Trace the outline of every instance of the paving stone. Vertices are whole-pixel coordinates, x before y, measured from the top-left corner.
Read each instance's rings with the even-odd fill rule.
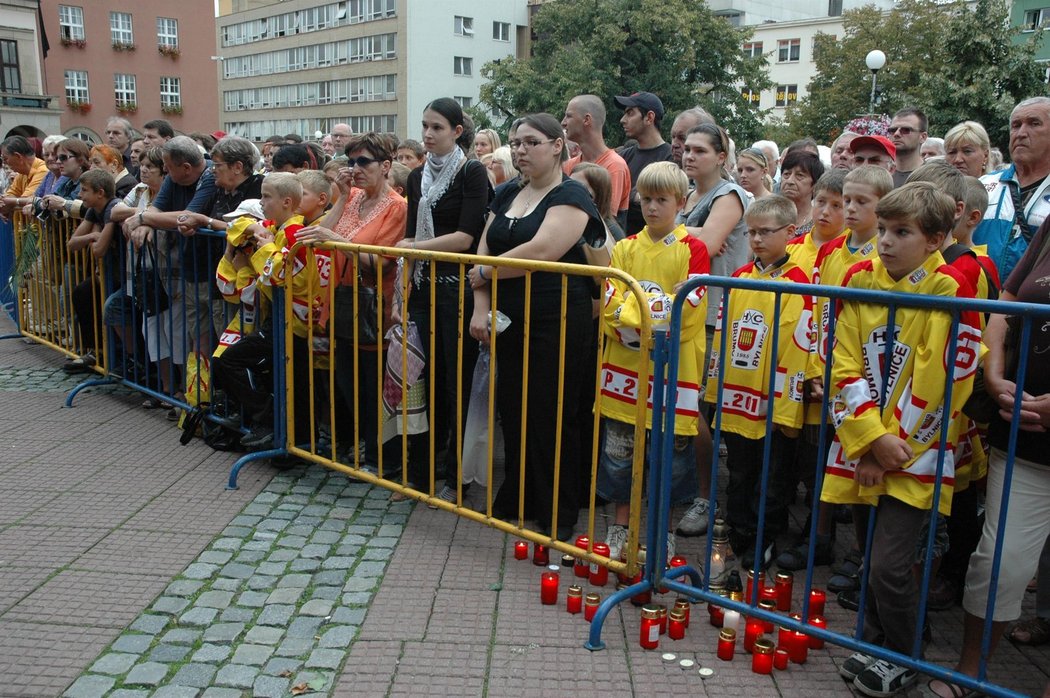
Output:
[[[167,616],[159,615],[140,615],[128,628],[134,630],[153,635],[157,634],[168,625],[169,619]]]
[[[342,599],[342,603],[347,606],[360,606],[367,605],[371,602],[372,594],[369,592],[353,592],[343,594]]]
[[[337,570],[348,569],[352,567],[356,561],[356,557],[351,556],[337,555],[339,556],[330,557],[322,561],[321,569],[328,570]]]
[[[281,547],[299,549],[303,547],[306,543],[306,538],[303,536],[285,536],[277,541],[277,545]]]
[[[265,603],[268,595],[262,592],[246,591],[239,596],[236,602],[236,605],[251,608],[257,608],[262,607]]]
[[[264,549],[245,549],[238,553],[235,559],[238,562],[252,565],[257,564],[267,557]]]
[[[387,564],[387,562],[363,560],[356,567],[353,572],[353,576],[358,577],[379,577],[384,574]]]
[[[322,618],[298,617],[288,625],[287,634],[288,638],[313,638],[324,621]]]
[[[283,626],[288,624],[296,610],[294,605],[286,604],[269,604],[263,608],[256,621],[258,625]]]
[[[396,546],[400,538],[384,537],[372,537],[367,544],[368,547],[377,548],[391,548]],[[382,525],[379,529],[383,529]]]
[[[296,657],[301,656],[309,652],[313,647],[314,641],[312,635],[304,637],[287,637],[278,647],[275,651],[275,655],[283,657]]]
[[[86,675],[78,678],[66,691],[63,695],[69,698],[102,698],[110,688],[114,685],[116,681],[113,677],[94,675]]]
[[[375,526],[364,526],[355,524],[347,527],[347,532],[341,541],[343,545],[352,544],[365,545],[369,537],[374,534]]]
[[[339,505],[339,501],[338,499],[329,515],[329,519],[346,520],[352,519],[355,514],[356,505],[352,507],[344,507]]]
[[[379,580],[377,577],[352,577],[343,585],[343,590],[347,592],[365,591],[369,591],[375,588]]]
[[[258,554],[258,556],[252,560],[257,561],[265,557],[266,552],[270,550],[273,545],[273,541],[256,537],[256,538],[244,544],[244,552],[253,552]]]
[[[274,511],[270,514],[270,518],[284,520],[289,522],[298,515],[298,509],[283,510],[279,509]]]
[[[191,648],[187,646],[167,644],[161,643],[154,647],[149,654],[149,661],[158,662],[169,664],[179,662],[185,658],[189,653]]]
[[[311,654],[304,664],[308,668],[320,668],[337,669],[343,661],[344,653],[342,650],[328,649],[316,649]]]
[[[261,676],[255,680],[253,687],[253,694],[255,698],[280,698],[284,696],[290,684],[289,678]]]
[[[172,679],[172,684],[176,686],[190,686],[198,688],[205,688],[209,686],[216,673],[216,665],[201,663],[190,663],[181,667]]]
[[[272,676],[279,676],[286,672],[296,672],[303,664],[302,660],[285,657],[274,657],[265,664],[262,670],[264,674]]]
[[[334,602],[339,599],[342,590],[340,586],[318,586],[313,588],[312,595],[312,599],[323,599],[332,602]]]
[[[201,581],[185,579],[181,579],[173,582],[168,586],[164,593],[169,596],[176,596],[187,597],[192,596],[198,592],[205,584]]]
[[[357,633],[359,627],[352,625],[339,625],[325,631],[319,641],[318,646],[322,648],[342,648],[345,650],[349,648]]]
[[[247,585],[250,590],[255,590],[259,591],[273,589],[277,582],[277,578],[268,576],[256,575],[247,580]]]
[[[125,652],[135,654],[141,654],[145,652],[152,643],[154,639],[154,635],[138,634],[123,634],[113,644],[111,649],[118,652]]]
[[[168,672],[168,665],[155,662],[146,662],[133,667],[124,680],[124,685],[142,685],[155,686],[160,684],[164,679]]]
[[[303,592],[303,588],[278,588],[268,595],[266,601],[267,605],[272,604],[297,604]]]
[[[272,507],[258,501],[254,501],[248,505],[241,511],[245,514],[252,515],[264,516],[271,511]]]
[[[245,628],[245,623],[218,623],[212,625],[205,630],[203,639],[207,642],[232,642]]]
[[[219,591],[228,591],[235,592],[239,590],[242,585],[242,580],[231,578],[218,578],[213,581],[211,585],[212,590]]]
[[[290,536],[299,537],[305,539],[312,535],[319,520],[313,521],[307,521],[304,523],[302,518],[298,518],[294,525],[289,525],[284,532],[286,536]]]
[[[297,559],[290,564],[290,571],[294,573],[307,572],[313,572],[319,569],[321,565],[321,559]]]
[[[262,521],[256,526],[257,530],[264,531],[280,532],[287,528],[289,524],[288,520],[284,520],[270,517]]]
[[[208,550],[201,553],[197,560],[201,562],[220,565],[226,564],[233,556],[232,552],[225,550]]]
[[[356,560],[356,559],[364,545],[356,544],[346,544],[344,545],[340,545],[335,551],[335,556],[344,557],[350,557]]]
[[[322,544],[331,545],[340,542],[342,537],[339,532],[342,528],[340,525],[338,530],[318,530],[310,539],[311,544]],[[332,522],[322,522],[322,527],[326,525]]]
[[[277,587],[280,588],[305,588],[312,582],[312,575],[308,574],[288,574],[278,580]]]
[[[314,599],[307,602],[300,608],[299,613],[304,616],[312,616],[325,617],[330,615],[334,604],[331,600],[319,599]]]
[[[260,672],[259,667],[233,664],[222,666],[218,672],[215,679],[215,683],[220,686],[231,686],[241,688],[251,688],[255,682]]]
[[[340,587],[344,584],[348,574],[345,570],[339,569],[333,569],[331,570],[323,570],[314,574],[312,582],[316,585],[339,585]]]
[[[284,633],[283,628],[272,627],[257,625],[248,630],[244,638],[244,642],[248,643],[268,645],[276,645],[280,640]]]
[[[192,661],[202,663],[216,663],[223,662],[230,654],[232,650],[230,646],[209,643],[205,643],[193,654]]]
[[[257,666],[261,666],[270,658],[274,651],[274,647],[258,644],[242,644],[237,648],[231,661],[232,664],[240,664]]]
[[[152,611],[171,615],[176,615],[184,610],[190,603],[186,598],[171,596],[164,596],[157,599],[151,608]]]
[[[377,536],[397,539],[403,534],[403,526],[391,524],[382,524],[377,532]]]
[[[239,526],[227,526],[221,533],[221,535],[228,539],[241,540],[251,535],[253,529],[249,527]]]
[[[218,613],[217,609],[209,608],[194,607],[178,618],[181,625],[186,625],[203,627],[212,624]]]
[[[223,610],[219,617],[220,622],[241,622],[248,623],[254,618],[256,610],[237,606],[233,606]]]
[[[296,551],[285,548],[281,548],[273,551],[267,558],[268,561],[273,562],[289,562],[297,557]]]
[[[145,689],[125,689],[121,688],[108,694],[107,698],[148,698],[149,694],[149,691]]]
[[[253,566],[243,563],[231,562],[224,566],[220,572],[220,576],[229,578],[240,579],[247,579],[256,573]]]
[[[190,628],[175,628],[165,633],[161,638],[162,643],[178,645],[195,645],[202,636],[202,631]]]
[[[124,675],[138,659],[138,655],[123,653],[110,652],[100,657],[90,668],[90,671],[100,674],[117,675]]]
[[[328,508],[327,506],[317,504],[313,504],[303,507],[302,514],[307,516],[322,517],[322,518],[327,514]]]
[[[259,522],[263,520],[261,516],[254,516],[242,514],[233,518],[229,523],[230,526],[241,526],[249,528],[254,528]]]
[[[367,548],[362,556],[364,560],[387,560],[393,555],[393,548]]]
[[[196,606],[201,607],[223,609],[230,605],[233,599],[233,593],[228,591],[209,591],[201,594],[195,601]]]
[[[209,688],[203,693],[201,698],[242,698],[242,692],[234,688],[223,688],[214,686]]]
[[[182,685],[168,685],[160,688],[153,694],[152,698],[196,698],[200,691],[198,687],[194,687]]]
[[[361,625],[364,621],[368,609],[358,608],[350,608],[341,606],[333,612],[330,622],[334,624]]]
[[[250,535],[250,529],[245,529],[244,533],[240,533],[237,537],[230,537],[220,538],[213,542],[211,547],[214,549],[231,551],[239,549],[243,544],[243,535]]]
[[[191,579],[202,580],[211,578],[219,568],[217,564],[201,563],[196,562],[191,564],[183,571],[182,575]]]
[[[329,553],[331,546],[322,544],[312,543],[303,547],[300,552],[300,557],[304,558],[319,559],[325,558]]]
[[[254,497],[254,503],[259,504],[263,504],[265,503],[272,504],[276,502],[280,499],[280,495],[272,491],[265,490]]]

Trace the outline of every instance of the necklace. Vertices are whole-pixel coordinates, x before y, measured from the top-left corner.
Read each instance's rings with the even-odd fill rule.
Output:
[[[523,208],[521,214],[518,218],[523,218],[528,214],[534,203],[538,203],[547,193],[560,183],[560,179],[541,189],[534,189],[530,187],[525,188],[528,195],[525,199]]]

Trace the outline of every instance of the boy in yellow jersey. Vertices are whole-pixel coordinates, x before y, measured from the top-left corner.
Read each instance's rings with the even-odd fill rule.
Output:
[[[640,174],[636,185],[646,225],[640,232],[615,244],[610,265],[636,277],[648,295],[640,299],[618,280],[611,278],[606,281],[604,313],[606,335],[601,384],[602,448],[597,479],[597,494],[615,505],[615,518],[607,533],[611,559],[617,559],[627,540],[633,453],[640,446],[634,443],[635,402],[639,389],[651,391],[651,379],[648,387],[638,385],[638,331],[643,313],[650,314],[656,325],[669,321],[671,298],[679,284],[694,276],[710,272],[710,262],[705,245],[674,222],[688,191],[688,179],[673,162],[661,162],[648,165]],[[675,441],[672,471],[672,503],[693,502],[698,490],[693,441],[699,429],[708,429],[699,412],[700,381],[705,343],[706,287],[701,286],[689,294],[683,309],[675,423]],[[668,556],[674,553],[674,534],[668,533]],[[647,414],[647,427],[651,428],[651,407]]]
[[[827,463],[821,499],[834,503],[865,504],[876,507],[863,640],[909,655],[918,623],[919,590],[914,573],[916,534],[930,520],[942,423],[948,419],[948,437],[943,459],[939,513],[947,515],[951,506],[954,471],[953,447],[959,431],[961,409],[971,391],[981,341],[975,312],[962,311],[952,347],[952,320],[947,312],[920,308],[897,307],[892,328],[887,326],[890,311],[884,305],[845,301],[838,304],[829,401],[837,435]],[[914,182],[896,189],[878,202],[878,258],[856,264],[843,283],[849,288],[949,297],[965,296],[970,285],[955,269],[945,264],[939,248],[954,226],[956,203],[929,182]],[[863,694],[882,698],[906,689],[917,677],[916,671],[857,651],[841,665],[840,672]],[[946,382],[952,381],[951,404],[945,404]]]
[[[798,293],[785,293],[778,298],[773,292],[736,289],[728,293],[728,305],[723,299],[708,367],[705,400],[714,403],[721,399],[722,431],[727,447],[728,484],[726,518],[731,527],[731,542],[734,550],[741,553],[744,566],[765,569],[775,556],[775,535],[787,527],[787,507],[791,500],[790,483],[797,437],[803,422],[803,389],[814,340],[811,297]],[[775,194],[752,203],[745,216],[753,261],[734,272],[733,277],[809,285],[809,275],[787,255],[787,243],[795,231],[796,211],[793,202]],[[772,439],[761,555],[755,555],[759,499],[765,438]],[[773,409],[773,434],[767,434],[766,422],[768,410]],[[769,395],[770,375],[776,376],[774,395]],[[778,341],[774,355],[773,335],[779,321]],[[723,331],[725,336],[725,357],[721,356]]]
[[[845,210],[843,198],[844,181],[847,173],[843,170],[835,169],[824,173],[815,185],[812,207],[812,228],[806,234],[789,241],[787,251],[796,265],[808,272],[813,268],[818,252],[823,245],[843,235],[845,231]]]

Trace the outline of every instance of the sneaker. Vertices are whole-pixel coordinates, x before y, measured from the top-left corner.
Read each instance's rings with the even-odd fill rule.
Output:
[[[682,517],[676,529],[676,533],[685,537],[701,536],[707,532],[710,508],[710,501],[704,498],[697,497]],[[719,517],[719,511],[716,503],[715,508],[715,518]]]
[[[768,568],[773,560],[777,555],[775,542],[770,542],[765,548],[761,560],[759,569],[764,571]],[[754,570],[756,553],[753,546],[742,556],[741,565],[744,570]]]
[[[666,558],[668,562],[675,556],[676,546],[675,533],[669,531],[667,535],[666,552]]]
[[[605,542],[609,546],[610,550],[609,557],[613,560],[619,560],[624,546],[628,539],[628,530],[626,526],[615,524],[611,524],[608,529]]]
[[[858,674],[853,682],[854,687],[862,693],[875,698],[885,698],[902,691],[915,682],[918,677],[918,671],[883,660],[878,660]]]
[[[850,611],[857,612],[859,611],[860,601],[860,591],[859,588],[841,592],[837,594],[837,603],[843,608]]]
[[[258,427],[242,437],[240,442],[242,446],[250,450],[267,450],[272,448],[274,432],[272,428],[266,427]]]
[[[851,656],[847,658],[839,668],[839,672],[842,677],[850,681],[856,680],[857,676],[877,662],[876,658],[870,655],[860,652],[854,652]]]
[[[63,371],[70,374],[83,373],[90,372],[96,364],[96,359],[92,352],[88,352],[76,358],[67,360],[62,367]]]
[[[776,564],[780,569],[789,571],[805,570],[808,558],[809,550],[809,542],[804,542],[793,548],[786,550],[776,557]],[[814,553],[814,566],[830,565],[834,560],[833,544],[830,539],[823,541],[818,539]]]
[[[436,496],[436,498],[446,502],[453,503],[457,503],[457,490],[448,485],[444,485]],[[428,507],[432,509],[437,509],[438,507],[433,504],[428,504]]]

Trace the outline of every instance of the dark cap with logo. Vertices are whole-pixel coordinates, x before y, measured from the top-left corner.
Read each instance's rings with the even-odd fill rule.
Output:
[[[657,119],[662,119],[664,113],[664,107],[661,100],[655,94],[648,92],[636,92],[628,96],[617,96],[613,99],[619,107],[625,110],[632,107],[637,107],[644,113],[651,111],[655,113]]]

